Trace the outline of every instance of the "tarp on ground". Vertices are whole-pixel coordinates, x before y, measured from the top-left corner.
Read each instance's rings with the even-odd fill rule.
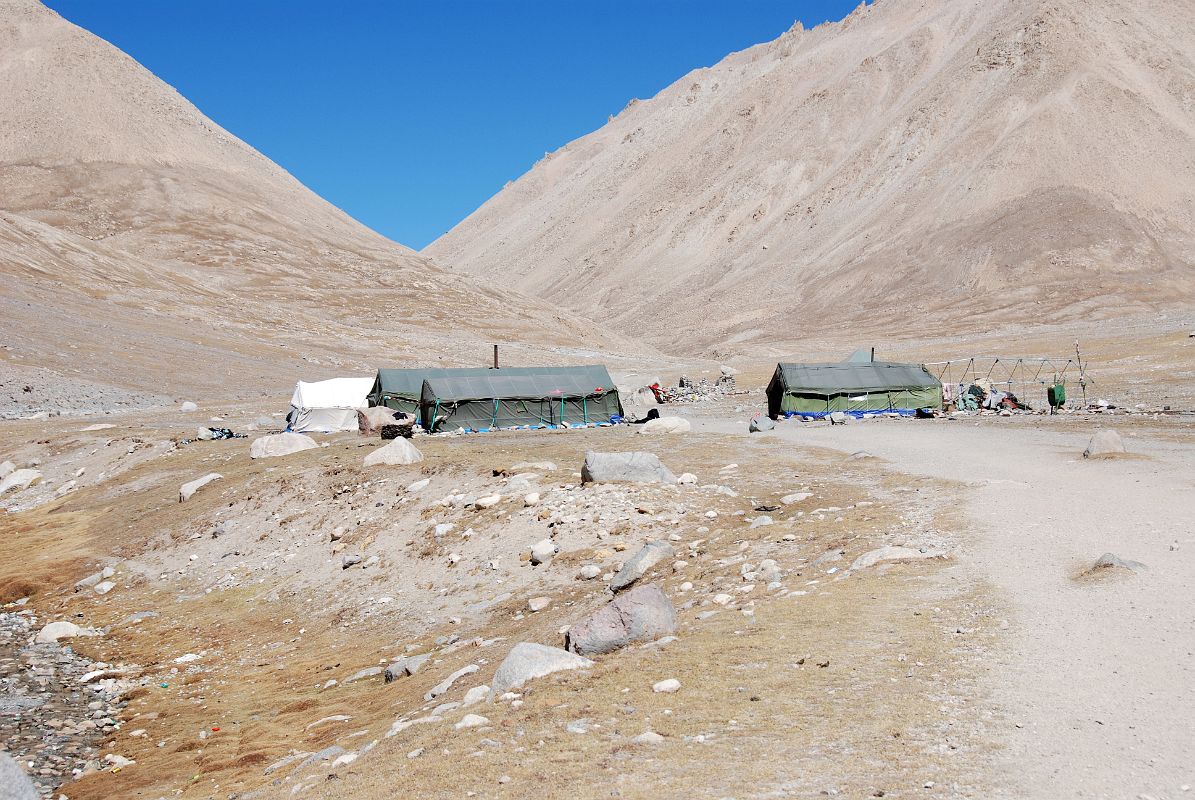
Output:
[[[484,368],[428,368],[379,369],[368,394],[369,406],[382,406],[412,415],[417,415],[420,403],[423,381],[429,378],[444,377],[449,375],[466,376],[484,375],[494,370]]]
[[[420,422],[428,431],[475,430],[522,426],[552,426],[608,422],[613,417],[622,415],[622,409],[618,391],[606,368],[602,364],[564,367],[533,367],[484,370],[482,374],[455,374],[428,376],[421,389]]]
[[[315,382],[298,381],[292,396],[290,413],[288,419],[291,430],[298,432],[331,432],[357,429],[357,409],[367,406],[367,397],[374,380],[367,378],[337,378]]]
[[[942,389],[940,381],[920,364],[873,361],[851,361],[834,364],[813,364],[779,363],[767,390],[770,416],[795,415],[817,418],[839,410],[857,416],[878,413],[914,414],[917,409],[942,408]]]

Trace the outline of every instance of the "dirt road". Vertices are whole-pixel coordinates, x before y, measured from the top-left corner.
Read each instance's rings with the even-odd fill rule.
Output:
[[[988,583],[1010,602],[1013,650],[1004,654],[995,691],[1011,720],[1002,764],[1025,797],[1180,797],[1195,783],[1195,616],[1191,602],[1195,563],[1195,461],[1191,430],[1178,423],[1150,425],[1122,418],[1082,421],[1020,420],[951,421],[876,421],[833,427],[822,424],[780,423],[774,438],[851,452],[866,450],[901,472],[963,481],[969,485],[967,514],[976,533],[958,563],[975,580]],[[1085,460],[1080,456],[1091,431],[1102,424],[1122,431],[1132,456],[1113,460]],[[1074,578],[1106,551],[1148,565],[1145,571],[1093,582]],[[698,428],[729,429],[728,423],[705,422]]]

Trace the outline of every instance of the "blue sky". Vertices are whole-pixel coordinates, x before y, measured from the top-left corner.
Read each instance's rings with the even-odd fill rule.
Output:
[[[182,93],[215,121],[283,166],[305,184],[370,227],[410,247],[421,248],[454,225],[546,153],[597,128],[634,97],[648,98],[692,69],[715,63],[730,52],[775,38],[799,18],[807,27],[844,17],[860,0],[611,0],[587,3],[570,0],[427,0],[423,2],[271,0],[45,0],[59,14],[120,47]]]

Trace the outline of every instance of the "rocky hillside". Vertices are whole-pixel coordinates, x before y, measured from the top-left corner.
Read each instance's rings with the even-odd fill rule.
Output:
[[[558,360],[551,346],[602,345],[612,339],[540,302],[444,273],[417,254],[367,229],[305,188],[285,171],[221,128],[131,58],[32,0],[0,0],[0,273],[0,310],[6,322],[0,347],[0,395],[32,386],[30,408],[45,393],[99,396],[105,385],[160,392],[224,394],[387,364],[485,362],[487,342],[533,341],[549,346],[514,350],[511,358]]]
[[[480,278],[502,275],[517,288],[578,309],[601,307],[628,331],[688,352],[744,351],[816,335],[873,336],[975,331],[1006,323],[1070,322],[1183,305],[1195,290],[1195,16],[1184,0],[878,0],[839,22],[804,31],[799,24],[778,39],[730,56],[711,68],[696,70],[647,101],[633,101],[603,128],[550,154],[425,251]]]

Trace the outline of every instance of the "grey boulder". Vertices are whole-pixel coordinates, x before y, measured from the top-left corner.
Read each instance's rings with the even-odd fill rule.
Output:
[[[253,459],[277,457],[288,455],[310,449],[317,448],[318,444],[308,436],[299,433],[285,432],[280,434],[263,436],[253,441],[250,447],[250,455]]]
[[[582,483],[602,483],[617,482],[677,484],[677,478],[668,468],[663,465],[655,454],[646,452],[601,453],[593,451],[587,451],[582,469]]]
[[[668,541],[658,540],[647,544],[628,560],[611,581],[610,590],[617,592],[630,586],[644,575],[652,567],[658,563],[675,555],[675,549]]]
[[[34,469],[16,469],[0,481],[0,496],[14,489],[19,491],[25,489],[38,482],[42,479],[42,473]]]
[[[490,699],[513,689],[523,686],[527,681],[546,676],[557,672],[594,666],[593,661],[562,649],[536,643],[522,642],[514,646],[498,668],[491,683]]]
[[[388,444],[373,451],[364,458],[364,466],[387,465],[408,465],[424,461],[424,455],[408,440],[404,438],[396,438]]]
[[[569,651],[588,656],[611,652],[635,642],[652,641],[677,632],[677,618],[672,603],[658,586],[650,584],[635,587],[617,597],[612,601],[580,622],[570,627],[565,636],[565,648]]]
[[[753,433],[756,432],[764,432],[774,430],[776,426],[774,421],[770,417],[762,416],[752,418],[749,427],[749,431]]]
[[[0,751],[0,800],[40,800],[40,795],[30,778],[14,759],[5,752]]]

